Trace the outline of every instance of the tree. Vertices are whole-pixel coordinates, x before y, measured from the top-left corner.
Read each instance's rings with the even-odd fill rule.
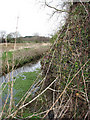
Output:
[[[70,6],[70,10],[68,18],[65,24],[62,29],[62,30],[59,31],[58,36],[55,40],[55,41],[51,49],[50,48],[50,53],[45,55],[43,60],[42,61],[42,68],[43,72],[42,74],[44,78],[44,82],[42,86],[44,90],[49,87],[49,88],[45,93],[45,98],[49,109],[45,116],[42,118],[45,118],[48,113],[53,109],[55,116],[59,118],[78,119],[85,119],[85,120],[89,118],[89,83],[86,82],[89,76],[88,70],[89,70],[88,46],[89,32],[89,13],[88,15],[89,7],[89,3],[85,3],[79,2],[80,3],[75,3]],[[49,7],[54,9],[55,13],[58,13],[59,10],[55,7],[52,6],[48,3],[45,1],[45,5]],[[83,95],[82,91],[83,91],[85,95],[86,96],[82,97]],[[55,82],[51,87],[50,85],[55,81]]]
[[[21,36],[18,31],[16,34],[16,32],[12,32],[8,34],[7,37],[7,42],[15,42],[15,38],[19,38]]]
[[[70,12],[68,11],[67,10],[67,6],[66,2],[62,2],[60,5],[60,1],[58,0],[57,1],[57,3],[55,0],[56,4],[57,5],[52,6],[54,5],[52,5],[54,1],[50,2],[47,2],[47,0],[45,0],[45,5],[50,8],[54,10],[53,13],[54,14],[58,12],[60,13],[65,12]]]
[[[66,0],[38,0],[40,4],[42,7],[43,8],[47,10],[47,15],[49,16],[48,20],[50,23],[52,26],[52,33],[54,33],[55,31],[55,33],[62,28],[62,27],[65,23],[67,18],[68,18],[69,9],[71,4],[70,2],[63,2]],[[52,22],[50,22],[51,19]],[[52,23],[53,21],[53,24],[51,24]]]
[[[6,31],[1,31],[0,34],[0,42],[4,43],[5,41],[6,35]]]
[[[65,0],[64,1],[60,0],[42,0],[44,1],[41,0],[40,3],[45,7],[51,8],[52,10],[51,16],[53,16],[58,13],[59,13],[60,16],[60,13],[68,13],[69,12],[69,8],[71,3],[70,2],[66,2]]]

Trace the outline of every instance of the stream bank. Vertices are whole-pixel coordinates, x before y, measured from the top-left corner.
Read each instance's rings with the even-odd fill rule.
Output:
[[[33,46],[31,46],[27,48],[28,47],[26,47],[22,49],[18,49],[14,51],[15,50],[10,50],[6,52],[5,50],[2,54],[2,57],[0,58],[2,61],[2,66],[0,66],[0,68],[2,71],[0,74],[0,76],[4,75],[9,72],[12,71],[12,66],[14,66],[14,69],[21,67],[26,64],[31,62],[32,63],[34,61],[38,60],[42,57],[44,53],[48,51],[51,45],[52,44],[36,44]],[[8,60],[8,64],[7,62]]]

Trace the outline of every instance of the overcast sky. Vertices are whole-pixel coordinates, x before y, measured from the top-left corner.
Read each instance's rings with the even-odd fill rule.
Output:
[[[17,16],[19,16],[18,25],[18,29],[19,33],[23,36],[29,35],[33,35],[34,33],[38,33],[40,35],[44,36],[48,36],[50,34],[54,33],[54,32],[56,29],[57,28],[55,23],[54,19],[49,20],[49,17],[51,17],[47,14],[50,14],[52,10],[49,8],[45,8],[45,9],[38,4],[37,4],[36,0],[0,0],[0,31],[4,30],[5,31],[8,33],[13,32],[17,31],[16,30]],[[60,22],[60,19],[59,20]]]

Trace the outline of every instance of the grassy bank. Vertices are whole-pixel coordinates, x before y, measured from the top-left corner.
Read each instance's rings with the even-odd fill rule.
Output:
[[[26,92],[27,90],[28,92],[28,90],[32,84],[33,84],[37,77],[40,72],[39,68],[37,71],[31,72],[25,72],[17,77],[15,81],[14,86],[13,88],[17,91],[14,96],[14,98],[17,98],[19,99],[16,99],[16,103],[18,103],[21,98],[23,97]]]
[[[15,51],[14,48],[14,44],[11,44],[10,46],[10,42],[6,48],[5,47],[4,50],[2,48],[3,53],[2,51],[2,59],[1,57],[2,61],[2,69],[1,67],[2,71],[2,74],[4,74],[12,70],[13,66],[14,68],[14,69],[22,66],[27,63],[29,63],[36,60],[40,59],[40,58],[43,54],[44,53],[50,48],[50,44],[45,43],[29,44],[28,45],[24,44],[26,45],[20,44],[21,45],[17,44]],[[4,47],[6,46],[1,46]],[[6,52],[5,50],[6,49]]]

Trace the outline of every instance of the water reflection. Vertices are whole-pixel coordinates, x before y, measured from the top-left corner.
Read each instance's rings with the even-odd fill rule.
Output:
[[[21,73],[26,72],[32,72],[36,70],[36,69],[40,69],[41,67],[40,61],[37,62],[37,63],[30,65],[32,64],[29,64],[17,69],[12,72],[9,73],[5,76],[0,77],[0,83],[3,83],[8,81],[9,78],[11,82],[12,79],[12,76],[15,77]],[[25,80],[25,76],[23,76],[24,78]]]

